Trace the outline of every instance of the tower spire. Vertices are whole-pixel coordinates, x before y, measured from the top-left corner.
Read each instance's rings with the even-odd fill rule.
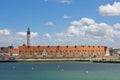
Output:
[[[30,28],[28,26],[27,33],[27,46],[30,46]]]

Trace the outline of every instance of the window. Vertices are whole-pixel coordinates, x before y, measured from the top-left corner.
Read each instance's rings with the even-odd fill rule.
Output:
[[[22,52],[20,49],[20,54]]]
[[[27,52],[27,50],[24,51]]]

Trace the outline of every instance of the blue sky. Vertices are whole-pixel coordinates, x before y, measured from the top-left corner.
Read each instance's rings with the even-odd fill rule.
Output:
[[[119,0],[69,0],[0,0],[0,46],[7,46],[12,44],[16,46],[21,45],[26,42],[26,31],[29,26],[32,32],[31,35],[31,45],[105,45],[111,47],[120,47],[119,43],[120,41],[120,36],[119,38],[120,32],[120,4]]]

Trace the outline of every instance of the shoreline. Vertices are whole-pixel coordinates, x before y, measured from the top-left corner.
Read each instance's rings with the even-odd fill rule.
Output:
[[[99,63],[120,63],[120,60],[97,60],[85,59],[71,58],[66,58],[64,59],[24,59],[10,60],[6,60],[0,61],[1,62],[86,62]]]

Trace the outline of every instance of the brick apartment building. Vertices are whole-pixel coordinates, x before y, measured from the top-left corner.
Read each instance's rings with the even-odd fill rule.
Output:
[[[105,46],[19,46],[19,55],[21,55],[21,57],[30,58],[82,58],[80,57],[85,58],[97,58],[105,56],[110,53],[108,53],[108,48]]]

